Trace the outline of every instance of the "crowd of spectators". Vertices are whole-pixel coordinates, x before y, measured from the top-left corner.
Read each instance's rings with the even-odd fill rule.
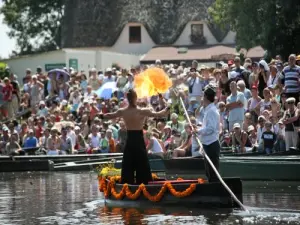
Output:
[[[194,126],[201,126],[205,109],[202,105],[203,89],[208,83],[217,87],[217,94],[215,101],[220,113],[220,141],[223,149],[240,153],[251,151],[257,151],[268,154],[280,151],[287,151],[293,148],[299,148],[300,118],[300,105],[299,101],[300,85],[300,57],[292,54],[286,63],[279,55],[268,63],[263,59],[255,62],[248,58],[244,60],[243,65],[239,57],[227,62],[218,62],[215,68],[210,68],[195,61],[189,67],[184,61],[179,64],[164,64],[158,59],[154,65],[143,65],[129,69],[114,67],[100,71],[94,68],[87,72],[64,68],[61,72],[51,73],[45,73],[39,66],[34,74],[31,69],[27,69],[20,85],[17,75],[12,73],[0,83],[0,105],[1,115],[0,134],[0,151],[2,155],[27,154],[30,149],[40,149],[35,153],[52,155],[63,154],[96,153],[107,153],[122,152],[126,142],[126,127],[122,119],[117,119],[106,121],[101,120],[101,114],[114,111],[127,106],[126,92],[134,87],[134,77],[147,68],[156,66],[162,68],[173,81],[173,85],[168,92],[147,98],[139,99],[138,105],[142,107],[150,107],[156,111],[163,109],[167,104],[171,104],[171,112],[168,117],[161,119],[154,119],[150,118],[145,121],[144,136],[148,153],[171,157],[199,156],[199,146],[192,132],[191,128],[185,120],[179,96],[183,99],[187,111]],[[95,93],[107,82],[115,82],[117,88],[112,93],[111,98],[103,98]]]

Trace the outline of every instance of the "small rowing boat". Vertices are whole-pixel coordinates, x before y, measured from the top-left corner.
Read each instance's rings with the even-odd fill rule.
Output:
[[[138,185],[120,184],[117,178],[112,177],[108,179],[100,178],[99,181],[99,190],[104,193],[106,204],[113,206],[120,205],[143,205],[147,204],[164,205],[172,205],[206,207],[231,208],[239,208],[239,206],[233,199],[221,183],[217,182],[208,183],[202,179],[194,180],[184,180],[180,179],[176,180],[156,180],[146,185],[142,184]],[[238,178],[224,178],[225,182],[242,203],[242,181]]]
[[[98,171],[98,183],[99,189],[104,195],[106,204],[111,206],[122,205],[151,205],[168,205],[193,206],[202,207],[236,208],[240,207],[220,182],[208,182],[204,179],[186,180],[179,178],[175,180],[171,180],[159,179],[156,174],[152,174],[153,181],[146,184],[134,185],[136,184],[124,184],[120,183],[121,179],[121,169],[115,169],[112,164],[103,168]],[[242,181],[238,178],[224,178],[224,181],[238,199],[238,200],[242,202]]]

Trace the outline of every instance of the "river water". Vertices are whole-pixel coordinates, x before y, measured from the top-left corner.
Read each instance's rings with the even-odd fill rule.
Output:
[[[236,224],[257,224],[261,225],[268,224],[300,224],[300,182],[243,182],[244,194],[244,203],[250,211],[249,213],[238,210],[208,210],[176,207],[158,208],[109,208],[104,205],[103,196],[98,190],[98,185],[95,173],[91,172],[75,173],[34,173],[28,172],[26,173],[10,173],[0,174],[0,224],[27,225],[49,224],[53,225],[72,224],[90,225],[97,224],[200,224],[214,225],[217,224],[223,225]]]

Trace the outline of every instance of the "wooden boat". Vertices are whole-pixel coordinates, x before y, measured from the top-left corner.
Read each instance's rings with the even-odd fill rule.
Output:
[[[253,152],[239,153],[235,153],[230,150],[226,150],[228,151],[222,151],[221,150],[220,155],[225,157],[226,156],[242,157],[253,156],[264,156],[267,154],[263,152],[256,152],[258,151]],[[300,151],[294,148],[290,148],[290,150],[289,151],[285,151],[275,152],[269,155],[270,156],[293,156],[300,155]]]
[[[122,158],[122,154],[118,153],[114,154],[96,154],[88,155],[90,154],[82,155],[52,155],[54,156],[43,155],[16,156],[13,157],[9,156],[0,156],[0,172],[7,172],[30,171],[50,171],[54,170],[63,171],[88,170],[92,170],[102,162],[106,162],[114,159],[118,159]]]
[[[110,153],[104,154],[89,154],[69,155],[32,155],[18,156],[14,156],[14,160],[17,161],[29,161],[46,160],[50,160],[54,162],[55,163],[74,162],[93,160],[109,159],[122,158],[123,153]],[[4,161],[10,161],[12,157],[8,156],[0,156],[0,163]]]
[[[199,182],[199,180],[160,180],[154,181],[146,185],[124,185],[109,179],[104,179],[99,181],[99,190],[104,193],[105,199],[105,203],[110,206],[124,205],[128,206],[132,205],[134,206],[151,204],[152,205],[171,205],[192,207],[193,206],[202,207],[239,208],[239,206],[232,198],[220,182],[215,182],[210,183],[206,182]],[[229,187],[239,200],[242,202],[242,181],[238,178],[225,178],[224,180]]]
[[[11,161],[4,161],[0,162],[0,172],[13,172],[32,171],[50,171],[54,170],[54,164],[52,161],[48,160],[28,161],[15,161],[9,160]]]

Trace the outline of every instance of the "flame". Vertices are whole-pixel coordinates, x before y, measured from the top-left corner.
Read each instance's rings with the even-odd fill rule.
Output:
[[[168,76],[162,69],[158,68],[150,68],[139,74],[139,75],[135,76],[134,80],[135,90],[137,93],[138,98],[149,97],[156,95],[159,93],[163,94],[163,93],[167,92],[170,87],[172,86],[172,82]]]

